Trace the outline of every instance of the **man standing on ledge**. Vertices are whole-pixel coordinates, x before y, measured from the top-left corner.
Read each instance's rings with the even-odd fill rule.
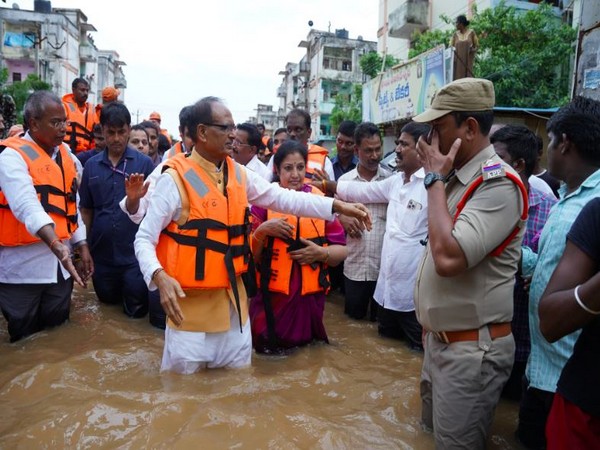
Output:
[[[336,212],[360,218],[370,230],[370,219],[364,206],[281,188],[235,162],[229,155],[232,150],[236,127],[229,109],[217,97],[206,97],[192,106],[188,122],[190,138],[194,141],[194,149],[188,157],[177,156],[165,162],[166,171],[160,176],[135,240],[135,250],[142,272],[150,290],[159,289],[161,302],[168,317],[161,370],[170,370],[187,374],[206,368],[227,367],[234,368],[248,366],[251,361],[252,347],[246,289],[242,279],[246,281],[256,279],[249,264],[252,259],[249,241],[249,203],[282,212],[330,220]],[[328,253],[322,261],[328,261]]]
[[[433,429],[437,449],[483,449],[501,391],[511,371],[515,348],[510,323],[513,311],[512,295],[527,211],[527,195],[517,173],[497,156],[488,136],[493,121],[494,89],[490,80],[465,78],[446,85],[435,96],[429,109],[413,119],[418,122],[429,122],[433,129],[430,143],[422,136],[418,143],[418,151],[426,173],[424,181],[428,196],[428,244],[419,268],[415,290],[415,304],[418,318],[426,332],[424,345],[425,351],[421,383],[422,415],[424,425]]]

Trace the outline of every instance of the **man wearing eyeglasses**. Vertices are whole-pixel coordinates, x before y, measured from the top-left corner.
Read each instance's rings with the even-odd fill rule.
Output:
[[[243,123],[238,125],[235,133],[236,137],[233,142],[233,159],[240,164],[245,166],[270,182],[271,176],[266,166],[258,158],[257,152],[261,144],[261,136],[257,127],[249,123]]]
[[[307,144],[312,132],[311,127],[311,119],[310,115],[307,111],[300,109],[293,109],[286,117],[286,127],[289,140],[290,139],[299,141],[308,148],[308,159],[306,168],[305,183],[310,183],[316,169],[325,171],[331,181],[335,178],[334,169],[331,161],[328,156],[329,151],[325,148],[314,144]],[[272,157],[268,164],[269,173],[273,173],[273,160]]]
[[[248,296],[243,278],[248,282],[256,278],[251,266],[248,203],[296,215],[332,220],[334,211],[361,218],[370,229],[370,219],[364,205],[350,204],[322,196],[310,195],[281,188],[235,162],[228,155],[234,144],[236,127],[229,109],[217,97],[207,97],[193,105],[189,121],[190,136],[194,142],[194,149],[189,157],[176,156],[165,163],[167,170],[160,176],[135,241],[136,254],[149,289],[159,289],[161,302],[168,316],[161,371],[169,370],[189,374],[205,368],[227,367],[234,368],[248,366],[251,360],[252,346],[247,302]]]
[[[92,278],[95,292],[102,303],[121,304],[126,315],[133,318],[139,318],[145,316],[148,310],[148,292],[134,254],[133,242],[138,228],[119,207],[119,202],[125,195],[125,182],[130,173],[140,173],[147,177],[152,171],[154,167],[149,157],[128,146],[128,142],[131,129],[131,116],[124,104],[116,102],[103,106],[100,119],[106,143],[105,151],[89,159],[85,165],[80,191],[82,216],[87,228],[89,242],[95,265],[95,272]]]
[[[73,281],[83,286],[93,271],[93,264],[85,238],[85,227],[77,211],[77,179],[81,166],[68,147],[62,143],[67,127],[66,115],[59,97],[47,91],[38,91],[29,96],[25,104],[24,118],[29,130],[24,136],[14,136],[1,142],[0,151],[0,308],[8,323],[11,343],[46,328],[57,326],[68,320]],[[82,260],[76,269],[72,258],[72,251]]]

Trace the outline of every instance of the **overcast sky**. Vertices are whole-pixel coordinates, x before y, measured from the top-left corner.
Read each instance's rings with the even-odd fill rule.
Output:
[[[314,29],[324,30],[347,29],[352,39],[360,35],[366,40],[376,41],[378,21],[378,2],[361,0],[231,0],[209,1],[172,0],[168,1],[96,0],[53,0],[53,8],[80,8],[98,31],[90,33],[99,49],[116,50],[127,65],[124,70],[128,86],[125,92],[125,103],[131,111],[133,121],[145,119],[153,109],[159,111],[163,118],[163,126],[176,135],[179,109],[209,94],[223,98],[231,110],[236,122],[242,122],[252,115],[257,104],[273,104],[275,111],[279,105],[276,90],[282,79],[278,72],[284,69],[287,62],[298,62],[306,51],[297,44],[309,33],[308,21],[312,19]],[[16,2],[23,9],[33,9],[33,0],[8,0],[6,6]]]

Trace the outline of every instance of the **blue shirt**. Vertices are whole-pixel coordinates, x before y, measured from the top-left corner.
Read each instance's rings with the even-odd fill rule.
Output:
[[[93,210],[92,230],[88,232],[88,236],[91,253],[95,263],[113,266],[126,266],[132,264],[137,264],[133,244],[138,225],[133,223],[119,207],[119,203],[125,195],[125,177],[132,173],[143,173],[147,178],[155,167],[149,157],[127,146],[126,151],[115,168],[108,158],[108,153],[105,151],[89,159],[84,168],[80,190],[80,207]]]
[[[332,163],[335,179],[336,182],[342,175],[351,171],[357,166],[358,162],[358,158],[354,155],[348,167],[344,168],[341,164],[339,160],[338,156],[336,156],[332,159]]]
[[[553,206],[547,221],[543,228],[539,243],[539,251],[538,256],[524,247],[523,258],[523,273],[526,274],[534,264],[535,268],[530,289],[529,317],[531,340],[531,351],[527,365],[526,373],[530,386],[549,392],[555,392],[560,375],[565,364],[573,352],[573,347],[581,331],[577,331],[564,337],[552,344],[548,343],[540,332],[540,324],[538,312],[540,299],[565,249],[567,234],[578,215],[586,204],[595,197],[600,196],[600,169],[588,177],[577,190],[566,196],[567,185],[563,185],[559,190],[560,200]]]

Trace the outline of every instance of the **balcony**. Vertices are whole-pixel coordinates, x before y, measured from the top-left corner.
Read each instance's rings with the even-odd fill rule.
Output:
[[[310,73],[310,64],[307,62],[300,62],[299,65],[299,74],[306,74]]]
[[[94,62],[97,60],[96,55],[97,57],[97,53],[94,47],[90,46],[80,46],[79,49],[79,56],[81,61],[84,62]]]
[[[391,12],[388,17],[389,35],[391,37],[397,38],[410,39],[412,35],[415,31],[422,31],[428,29],[429,4],[428,0],[405,0],[407,1]]]
[[[286,93],[286,88],[285,86],[281,86],[277,88],[277,97],[286,97],[287,91]]]

